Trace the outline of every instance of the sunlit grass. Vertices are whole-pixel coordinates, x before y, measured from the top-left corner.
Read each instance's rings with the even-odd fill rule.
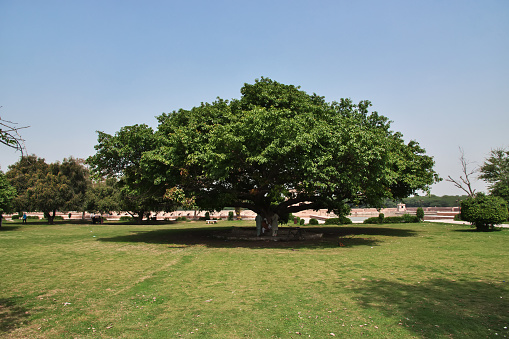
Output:
[[[507,287],[509,264],[506,247],[509,239],[509,231],[486,233],[473,232],[464,226],[427,223],[319,228],[325,235],[321,241],[275,243],[271,242],[228,241],[211,238],[210,233],[235,226],[254,226],[253,222],[222,221],[213,226],[192,222],[163,225],[81,225],[5,224],[0,233],[0,253],[2,260],[0,286],[0,336],[8,338],[140,338],[196,337],[207,338],[258,338],[335,337],[422,338],[463,337],[509,336],[509,295]]]

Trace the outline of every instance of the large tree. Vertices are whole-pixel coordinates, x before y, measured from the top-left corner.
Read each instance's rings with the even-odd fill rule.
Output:
[[[158,141],[152,128],[144,124],[140,125],[126,126],[113,135],[98,131],[98,143],[95,147],[96,154],[88,158],[87,162],[91,167],[92,172],[97,180],[101,181],[105,178],[115,179],[119,192],[119,208],[131,214],[140,223],[145,215],[150,212],[169,211],[176,208],[172,201],[164,198],[166,188],[154,181],[152,177],[147,176],[145,170],[141,165],[141,161],[144,154],[157,148]]]
[[[245,84],[241,90],[242,98],[229,101],[218,99],[212,103],[204,103],[189,110],[181,109],[158,117],[159,125],[157,134],[160,146],[142,156],[141,165],[153,182],[184,190],[188,196],[194,197],[196,204],[205,210],[220,209],[226,206],[248,208],[270,220],[275,213],[284,219],[288,214],[307,209],[329,209],[340,215],[348,214],[350,205],[360,203],[378,207],[388,198],[397,200],[408,196],[419,190],[427,190],[439,178],[433,169],[434,162],[415,141],[405,143],[401,134],[390,129],[390,121],[376,112],[369,112],[370,101],[363,101],[355,105],[349,98],[329,103],[316,94],[310,95],[293,85],[285,85],[262,77],[253,84]]]
[[[509,202],[509,150],[499,148],[491,151],[490,157],[486,159],[484,163],[480,168],[480,178],[486,181],[489,185],[489,190],[491,194],[502,198]]]
[[[0,171],[0,228],[2,225],[3,214],[12,211],[12,202],[14,199],[16,194],[16,190],[9,182],[3,172]]]

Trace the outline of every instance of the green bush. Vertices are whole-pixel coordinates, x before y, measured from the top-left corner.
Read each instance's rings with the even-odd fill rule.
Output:
[[[379,217],[372,217],[364,220],[363,223],[366,224],[377,224],[404,223],[417,223],[421,220],[416,216],[407,214],[402,215],[404,216],[400,216],[384,217],[382,220],[379,215]]]
[[[122,221],[132,221],[133,218],[130,216],[121,216],[119,220]]]
[[[362,222],[365,224],[379,224],[383,223],[383,218],[381,221],[380,217],[371,217],[366,219]]]
[[[378,217],[379,223],[383,223],[383,221],[385,217],[383,213],[379,213]]]
[[[343,216],[342,217],[326,219],[325,222],[326,225],[339,225],[348,224],[352,224],[352,220],[348,218]]]
[[[12,218],[12,220],[16,220],[20,219],[20,215],[13,215]]]
[[[309,221],[309,225],[318,225],[319,223],[317,219],[313,218],[312,217]]]
[[[472,223],[478,231],[486,231],[493,230],[494,225],[502,223],[507,220],[508,216],[507,202],[503,198],[486,195],[482,193],[478,193],[474,198],[470,197],[462,201],[461,202],[461,219]]]
[[[425,219],[424,218],[424,211],[422,207],[418,207],[416,213],[416,217],[420,219],[421,220]]]
[[[405,214],[402,216],[403,222],[408,223],[418,223],[422,220],[420,218],[415,215]]]
[[[402,223],[404,222],[403,217],[395,216],[391,216],[393,217],[385,217],[383,221],[383,223],[387,224],[388,223]]]
[[[300,219],[299,223],[300,225],[304,225],[305,224],[305,220],[304,219]]]
[[[210,213],[207,211],[205,214],[205,220],[210,220]]]
[[[453,220],[458,221],[462,221],[461,216],[461,214],[456,214],[453,219]]]
[[[234,219],[234,213],[235,212],[231,211],[228,213],[228,220],[231,221]]]

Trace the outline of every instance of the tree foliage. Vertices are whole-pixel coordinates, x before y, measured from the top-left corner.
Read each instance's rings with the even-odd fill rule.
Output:
[[[12,211],[12,202],[14,199],[16,194],[16,190],[9,182],[3,172],[0,171],[0,228],[2,224],[3,214]]]
[[[98,143],[95,147],[96,154],[88,158],[87,162],[91,167],[91,171],[97,180],[102,181],[106,178],[115,179],[118,190],[118,209],[129,212],[139,223],[148,212],[166,211],[175,210],[176,206],[171,199],[165,199],[166,188],[162,185],[155,183],[153,178],[147,175],[145,169],[140,165],[144,154],[155,149],[159,145],[152,129],[146,125],[140,125],[126,126],[113,135],[98,131]]]
[[[7,175],[11,184],[16,188],[17,194],[15,205],[19,212],[38,210],[43,212],[48,219],[49,224],[53,222],[57,211],[80,210],[83,206],[86,191],[89,183],[88,178],[88,171],[79,160],[73,158],[65,159],[62,163],[58,162],[50,164],[47,164],[44,159],[32,155],[30,156],[21,158],[18,162],[10,166]]]
[[[253,84],[245,84],[241,90],[242,98],[229,101],[218,98],[214,103],[204,103],[189,110],[181,109],[158,117],[159,125],[157,133],[159,145],[142,156],[141,166],[153,182],[182,189],[195,199],[197,205],[206,210],[220,209],[226,206],[247,208],[268,217],[276,213],[281,217],[300,210],[326,208],[340,215],[348,214],[350,204],[366,204],[380,208],[386,198],[401,199],[421,190],[427,190],[438,178],[433,169],[434,162],[415,141],[404,142],[401,134],[390,129],[390,121],[376,112],[369,112],[370,102],[365,100],[355,105],[349,98],[329,103],[316,94],[310,95],[293,85],[285,85],[262,77]]]
[[[120,197],[116,179],[112,178],[99,182],[94,183],[86,192],[86,197],[85,210],[91,212],[98,212],[101,214],[108,213],[112,211],[120,211],[120,206],[119,201]]]
[[[495,225],[502,223],[508,219],[508,210],[506,201],[499,197],[486,195],[481,192],[474,197],[469,197],[461,202],[461,219],[472,223],[480,231],[485,231],[492,230]]]
[[[492,150],[489,158],[485,160],[484,164],[480,168],[480,174],[479,178],[485,180],[489,185],[489,190],[491,194],[502,198],[509,203],[509,150],[498,148],[499,149]]]
[[[38,172],[44,172],[48,171],[48,165],[43,158],[39,158],[34,155],[29,155],[21,158],[16,163],[9,166],[6,175],[10,183],[16,190],[16,197],[13,202],[14,209],[19,212],[26,211],[34,211],[35,207],[29,199],[28,194],[28,189],[32,187],[34,178],[36,178]]]

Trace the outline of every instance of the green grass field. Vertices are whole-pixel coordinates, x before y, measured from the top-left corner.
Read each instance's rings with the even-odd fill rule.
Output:
[[[465,226],[430,223],[381,225],[355,225],[313,229],[324,233],[324,239],[304,242],[229,241],[212,238],[211,234],[237,226],[254,226],[254,222],[221,221],[215,226],[206,225],[202,222],[186,222],[162,225],[128,225],[122,224],[88,225],[66,224],[48,225],[36,223],[26,225],[5,222],[0,232],[1,277],[0,282],[0,337],[7,338],[324,338],[332,337],[347,338],[367,337],[382,338],[478,338],[509,336],[509,260],[508,256],[509,230],[480,234]]]

